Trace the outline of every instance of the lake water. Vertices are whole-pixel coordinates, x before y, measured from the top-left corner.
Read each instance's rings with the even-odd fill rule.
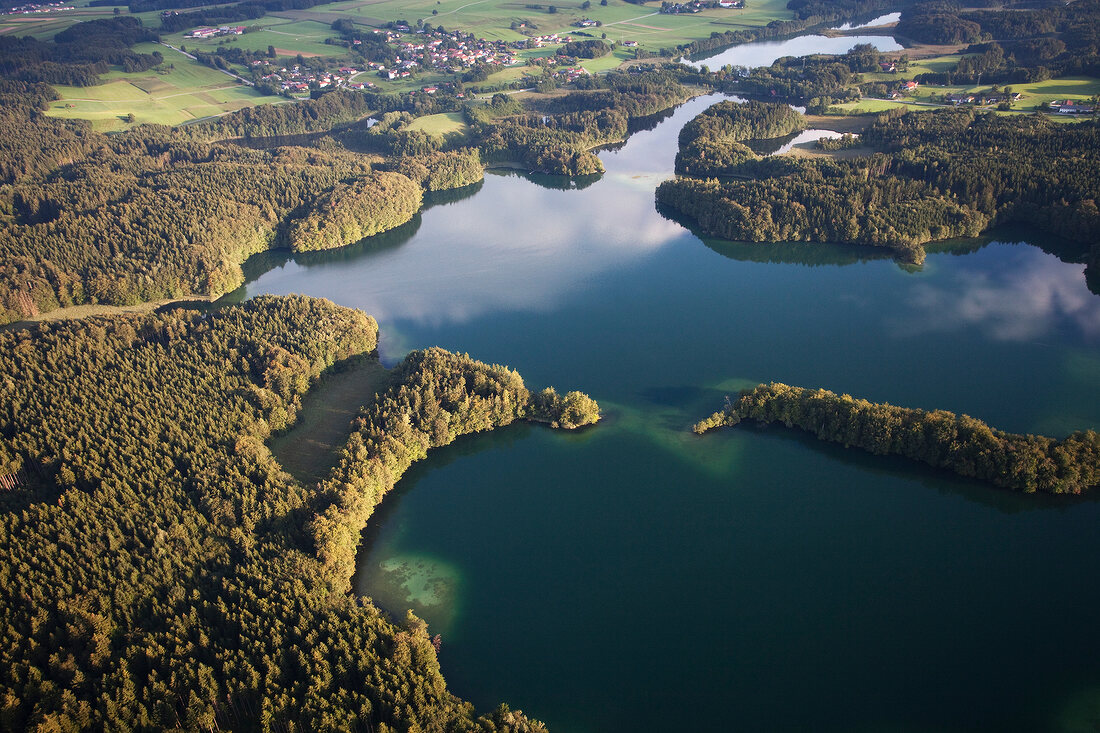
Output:
[[[671,174],[679,128],[718,97],[695,99],[616,150],[601,152],[608,174],[580,182],[499,173],[430,207],[402,229],[337,252],[268,261],[242,294],[303,292],[361,308],[379,318],[384,360],[394,363],[409,349],[438,345],[518,368],[530,386],[587,390],[606,411],[602,424],[574,435],[526,425],[462,440],[417,465],[381,507],[364,539],[356,588],[399,616],[410,606],[443,636],[440,663],[453,691],[486,710],[503,700],[561,731],[739,730],[748,731],[1081,731],[1100,714],[1100,531],[1100,502],[1011,494],[897,460],[861,454],[783,429],[742,426],[697,438],[686,430],[743,386],[774,379],[904,405],[966,412],[1007,430],[1059,435],[1100,424],[1100,298],[1086,290],[1082,265],[1064,263],[1030,244],[981,240],[939,247],[917,271],[865,249],[811,245],[750,245],[703,240],[654,209],[653,188]]]
[[[799,57],[815,54],[844,54],[856,45],[869,44],[883,52],[899,51],[905,48],[891,36],[875,35],[840,36],[805,35],[779,41],[762,41],[738,45],[693,59],[684,59],[684,63],[696,68],[706,66],[713,71],[728,65],[752,68],[772,65],[777,59],[790,56]]]
[[[836,30],[847,31],[880,26],[897,23],[901,16],[900,11],[879,16],[869,21],[857,24],[847,23],[837,26]]]

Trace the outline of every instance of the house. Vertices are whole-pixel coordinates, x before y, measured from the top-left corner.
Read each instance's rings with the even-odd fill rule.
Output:
[[[905,82],[904,88],[908,91],[912,91],[918,88],[919,84],[918,82],[912,80]]]
[[[1051,110],[1061,114],[1093,114],[1094,108],[1086,103],[1082,103],[1081,100],[1065,100],[1063,101],[1056,101],[1050,102],[1048,106]]]
[[[636,47],[638,46],[638,42],[633,40],[628,40],[630,41],[624,41],[622,45],[625,47]]]
[[[879,64],[882,72],[887,73],[896,73],[896,64],[893,62],[886,61],[888,62],[882,62]]]

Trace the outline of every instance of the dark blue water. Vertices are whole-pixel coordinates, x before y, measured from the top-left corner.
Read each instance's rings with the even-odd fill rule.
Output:
[[[603,405],[607,419],[596,428],[572,435],[524,426],[461,441],[416,467],[384,504],[367,534],[356,588],[398,614],[410,606],[444,636],[440,661],[453,691],[486,709],[503,700],[564,731],[770,730],[1083,730],[1100,712],[1100,632],[1097,628],[1100,503],[1009,494],[903,462],[818,443],[789,430],[742,427],[698,438],[686,429],[742,386],[774,380],[906,405],[966,412],[1007,430],[1059,435],[1100,424],[1100,298],[1087,291],[1080,264],[1066,264],[1032,244],[1006,242],[1035,235],[1002,231],[994,241],[951,243],[914,272],[868,250],[810,245],[742,245],[702,240],[654,209],[653,190],[671,171],[678,129],[714,99],[697,99],[603,158],[609,173],[592,184],[493,174],[480,186],[429,208],[403,229],[343,251],[285,262],[249,283],[246,294],[304,292],[365,309],[381,322],[383,358],[395,362],[409,349],[437,345],[519,368],[530,386],[585,389]]]

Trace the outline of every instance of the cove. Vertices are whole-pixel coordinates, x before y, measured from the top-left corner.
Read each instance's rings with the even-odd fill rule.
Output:
[[[615,149],[599,153],[608,172],[598,180],[575,182],[509,173],[487,175],[483,184],[436,201],[405,227],[342,251],[269,261],[239,295],[302,292],[363,309],[379,319],[387,364],[414,348],[437,345],[517,368],[531,386],[582,389],[600,401],[608,417],[596,428],[569,435],[525,425],[457,442],[413,468],[376,514],[365,537],[355,588],[399,616],[410,606],[444,637],[439,659],[452,690],[485,710],[503,700],[561,731],[740,730],[1070,731],[1095,718],[1100,702],[1100,634],[1093,617],[1100,598],[1100,502],[1009,494],[909,464],[822,444],[786,430],[741,427],[698,438],[686,429],[742,386],[771,380],[848,392],[871,400],[969,413],[1005,430],[1056,435],[1100,425],[1100,298],[1086,290],[1082,265],[1060,261],[1034,233],[1005,229],[988,238],[935,245],[920,270],[856,247],[739,244],[704,239],[654,208],[654,186],[671,175],[679,128],[718,97],[695,98]]]

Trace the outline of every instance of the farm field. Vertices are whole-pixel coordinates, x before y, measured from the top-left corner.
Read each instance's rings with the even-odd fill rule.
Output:
[[[383,0],[375,2],[352,0],[303,11],[289,11],[275,15],[302,18],[333,19],[337,16],[346,17],[365,26],[374,26],[379,22],[403,20],[414,23],[419,19],[453,30],[458,29],[487,39],[518,40],[524,37],[510,28],[513,22],[527,24],[527,29],[539,34],[577,32],[571,24],[585,17],[602,22],[603,27],[585,29],[591,35],[606,33],[609,40],[637,40],[642,48],[654,50],[709,37],[711,33],[765,25],[773,20],[793,18],[784,0],[752,0],[749,8],[742,10],[711,10],[691,15],[660,15],[658,2],[636,5],[617,0],[609,0],[606,7],[594,1],[588,9],[581,9],[581,2],[549,3],[510,2],[506,0]],[[550,4],[555,6],[557,13],[549,13]],[[541,9],[527,6],[541,4]]]
[[[298,21],[269,16],[240,23],[246,27],[261,28],[238,36],[227,36],[204,39],[187,38],[184,31],[163,37],[166,42],[178,47],[183,46],[190,50],[213,52],[219,47],[238,48],[254,51],[266,51],[273,46],[279,56],[293,56],[300,54],[307,56],[322,56],[339,55],[345,51],[341,47],[324,44],[325,39],[337,35],[331,30],[330,25],[311,21]]]
[[[100,131],[123,130],[133,124],[150,123],[174,125],[259,104],[286,102],[282,98],[263,95],[224,74],[199,64],[176,51],[156,44],[139,44],[135,49],[146,54],[158,49],[165,57],[165,66],[173,66],[162,75],[153,70],[133,73],[114,71],[104,75],[108,83],[87,87],[55,86],[62,99],[51,104],[47,114],[58,117],[91,120],[94,128]],[[122,118],[133,113],[134,123],[126,123]]]
[[[83,3],[75,1],[76,9],[38,15],[13,15],[0,17],[0,35],[22,36],[32,36],[40,40],[51,38],[57,33],[75,23],[113,16],[112,7],[98,7],[94,8],[78,7]]]

